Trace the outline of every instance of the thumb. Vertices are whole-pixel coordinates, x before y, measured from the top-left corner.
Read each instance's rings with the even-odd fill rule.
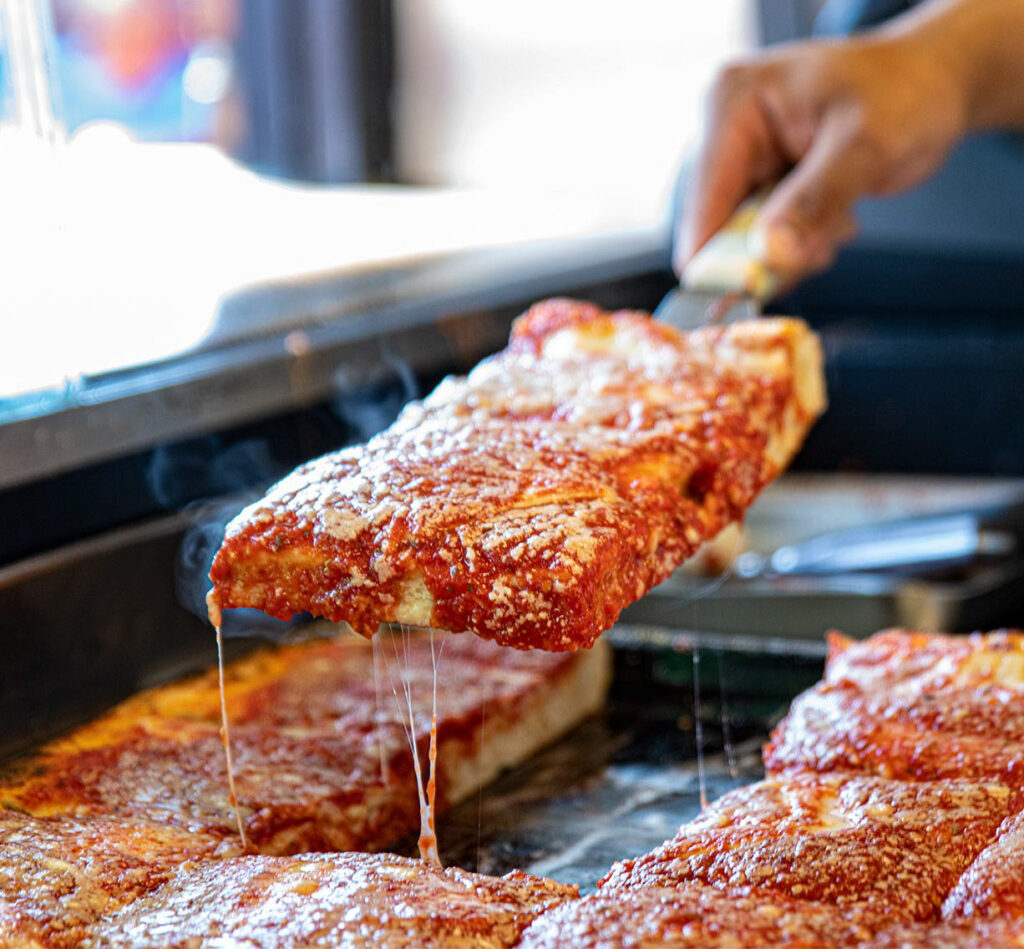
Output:
[[[868,192],[877,172],[877,152],[844,122],[832,120],[824,123],[805,156],[776,187],[764,206],[751,230],[751,239],[756,255],[772,270],[784,276],[794,277],[827,267],[839,246],[856,233],[852,210],[854,202]]]

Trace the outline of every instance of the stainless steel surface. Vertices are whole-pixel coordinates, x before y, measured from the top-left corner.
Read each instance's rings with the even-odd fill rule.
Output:
[[[881,522],[842,529],[778,548],[768,556],[747,550],[734,562],[734,574],[743,579],[774,575],[815,575],[865,571],[932,569],[969,563],[977,558],[1006,557],[1021,552],[1021,539],[1018,535],[1020,512],[994,510],[990,512],[965,512]]]
[[[693,330],[709,324],[727,323],[759,317],[761,313],[760,304],[751,297],[737,294],[724,295],[690,292],[675,288],[665,296],[654,311],[654,318],[683,331]]]
[[[788,655],[811,659],[824,659],[827,651],[824,638],[809,640],[795,640],[787,637],[759,636],[740,633],[701,631],[679,628],[619,622],[602,636],[617,649],[637,650],[641,649],[686,652],[703,649],[724,650],[738,654],[783,656]]]

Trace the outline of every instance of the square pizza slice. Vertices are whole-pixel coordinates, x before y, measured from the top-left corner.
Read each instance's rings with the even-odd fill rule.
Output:
[[[765,763],[770,773],[793,769],[866,771],[892,778],[929,779],[948,777],[990,778],[1018,786],[1024,784],[1024,634],[1002,631],[965,637],[888,630],[859,643],[834,634],[830,640],[830,657],[823,681],[796,699],[765,750]]]
[[[222,609],[254,606],[282,619],[302,611],[351,624],[357,632],[371,636],[383,621],[469,632],[515,647],[563,651],[587,647],[632,603],[728,524],[740,518],[763,486],[783,470],[825,404],[821,351],[817,339],[802,321],[771,318],[681,333],[638,312],[606,312],[589,304],[558,299],[537,305],[516,323],[508,348],[477,366],[466,378],[446,380],[425,401],[408,406],[392,427],[368,441],[301,466],[233,520],[212,566],[211,617]]]
[[[239,807],[249,842],[267,854],[310,850],[376,850],[392,845],[419,826],[419,808],[407,717],[411,706],[417,751],[425,759],[433,707],[433,668],[437,665],[438,806],[443,810],[600,708],[609,679],[608,649],[559,656],[511,651],[472,637],[447,637],[439,633],[396,636],[393,642],[378,640],[376,649],[356,635],[256,653],[227,667],[226,687]],[[101,718],[53,742],[0,777],[0,804],[34,814],[119,814],[197,829],[224,839],[236,837],[220,729],[219,691],[215,672],[139,694]]]
[[[601,883],[602,891],[686,885],[697,883],[759,891],[881,912],[896,918],[925,920],[936,916],[944,898],[977,855],[993,838],[1000,823],[1020,808],[1021,794],[1001,784],[954,780],[910,783],[850,774],[807,774],[767,780],[726,794],[667,842],[646,855],[616,864]]]
[[[0,809],[0,945],[11,947],[47,947],[67,949],[80,946],[91,925],[107,914],[165,883],[178,869],[203,861],[238,856],[239,848],[222,837],[176,826],[118,816],[37,818],[17,812]]]
[[[179,874],[172,881],[92,929],[90,947],[165,949],[221,945],[286,949],[319,946],[371,946],[474,947],[498,949],[515,945],[522,930],[541,912],[577,895],[577,888],[515,871],[497,879],[452,868],[444,869],[396,856],[348,853],[276,857],[252,856],[206,864]]]
[[[969,918],[974,920],[995,917],[1021,921],[1024,933],[1024,814],[1019,814],[1006,820],[1000,828],[994,841],[982,851],[961,877],[943,905],[943,915],[950,919]]]
[[[815,947],[860,947],[868,944],[873,935],[887,924],[884,916],[809,900],[801,900],[768,891],[747,892],[692,884],[678,889],[656,888],[623,891],[601,892],[559,905],[536,919],[524,932],[519,949],[558,949],[567,945],[579,949],[635,949],[657,946],[672,949],[728,949],[784,946]]]

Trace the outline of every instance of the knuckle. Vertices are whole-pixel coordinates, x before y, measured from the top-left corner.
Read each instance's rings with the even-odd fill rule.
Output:
[[[886,129],[876,113],[866,102],[851,102],[845,110],[843,118],[843,137],[847,148],[855,149],[870,157],[882,157],[889,147],[892,137]]]
[[[723,105],[735,98],[738,94],[753,86],[759,68],[754,64],[739,60],[730,62],[720,67],[715,75],[711,86],[710,97],[712,103],[716,105]]]

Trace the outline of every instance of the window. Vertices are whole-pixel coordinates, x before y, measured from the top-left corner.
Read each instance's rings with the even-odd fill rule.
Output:
[[[715,65],[750,42],[747,5],[743,0],[697,5],[668,0],[639,0],[626,6],[571,0],[367,0],[361,3],[257,0],[56,0],[3,0],[5,46],[0,48],[0,74],[9,89],[0,136],[0,259],[5,275],[0,284],[0,419],[58,410],[86,399],[93,378],[202,351],[223,337],[231,302],[259,287],[457,250],[533,240],[656,228],[664,219],[679,158],[697,129],[699,99]],[[29,63],[35,83],[53,77],[56,127],[67,136],[43,131],[17,103],[28,101],[17,61]],[[33,29],[50,58],[23,55]]]

